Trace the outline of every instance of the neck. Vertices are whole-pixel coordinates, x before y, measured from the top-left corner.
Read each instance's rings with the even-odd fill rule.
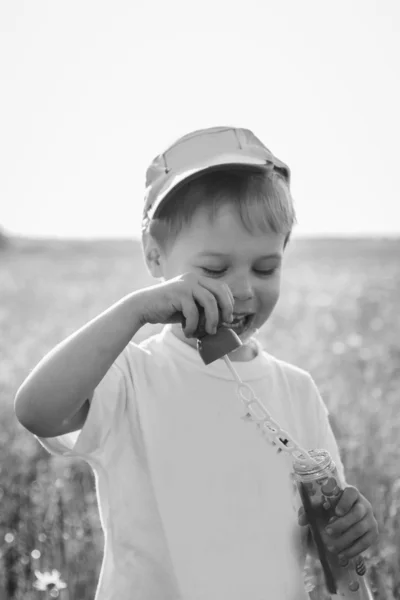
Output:
[[[257,344],[254,339],[251,338],[242,343],[244,344],[229,354],[228,355],[229,359],[233,362],[247,362],[253,359],[257,356],[259,352]],[[187,338],[184,334],[182,328],[180,324],[174,324],[171,328],[173,334],[179,339],[188,345],[197,350],[197,340],[194,338]]]

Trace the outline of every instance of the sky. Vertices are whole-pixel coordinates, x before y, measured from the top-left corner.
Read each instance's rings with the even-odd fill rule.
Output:
[[[0,226],[10,233],[39,237],[88,238],[139,237],[146,169],[152,159],[183,134],[205,127],[224,125],[249,128],[292,170],[292,189],[298,222],[293,235],[400,235],[400,187],[398,174],[400,158],[400,1],[396,0],[278,0],[245,0],[204,0],[193,2],[186,0],[50,0],[0,0]]]

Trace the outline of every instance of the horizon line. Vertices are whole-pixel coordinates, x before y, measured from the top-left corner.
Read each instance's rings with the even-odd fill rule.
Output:
[[[10,241],[15,240],[38,242],[42,241],[57,242],[133,242],[141,242],[141,235],[123,236],[80,236],[76,237],[72,236],[57,236],[56,234],[52,236],[45,235],[19,234],[6,232],[5,235]],[[325,233],[321,232],[307,233],[297,233],[291,236],[291,240],[300,239],[322,239],[326,240],[339,239],[394,239],[400,239],[400,231],[398,232],[361,232],[339,232]]]

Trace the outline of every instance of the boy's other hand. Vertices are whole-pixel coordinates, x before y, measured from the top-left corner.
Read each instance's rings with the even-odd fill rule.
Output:
[[[378,525],[373,513],[372,507],[369,501],[353,486],[348,486],[344,490],[338,503],[335,509],[337,517],[332,517],[325,530],[321,532],[322,538],[327,548],[339,556],[348,559],[352,558],[360,554],[369,548],[372,544],[376,542],[379,534]],[[308,520],[302,505],[298,512],[298,525],[303,526],[308,525]],[[328,534],[326,529],[330,528],[332,532]]]
[[[185,337],[193,337],[199,323],[200,312],[198,307],[204,309],[206,331],[210,334],[216,333],[217,328],[221,321],[231,321],[234,308],[234,300],[231,290],[227,284],[188,272],[154,286],[142,290],[144,301],[142,320],[143,324],[149,323],[153,324],[160,323],[164,324],[182,322]]]

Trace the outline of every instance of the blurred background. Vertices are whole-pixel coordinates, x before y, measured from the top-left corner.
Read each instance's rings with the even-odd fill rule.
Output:
[[[371,503],[380,528],[380,541],[366,553],[369,579],[376,599],[400,598],[399,554],[400,542],[399,408],[400,190],[398,177],[400,126],[400,4],[394,0],[339,0],[333,4],[316,0],[248,1],[244,4],[225,0],[142,2],[92,0],[61,2],[0,2],[0,393],[2,416],[0,427],[0,599],[58,597],[68,599],[94,597],[103,548],[92,472],[86,463],[50,457],[16,421],[13,411],[14,394],[31,369],[56,344],[132,290],[154,283],[144,268],[139,237],[146,167],[154,157],[180,136],[192,130],[221,124],[250,128],[292,171],[292,188],[298,219],[285,259],[281,298],[270,321],[260,330],[260,340],[268,351],[311,372],[334,419],[336,434],[349,483],[358,487]],[[55,570],[54,577],[42,581],[43,591],[33,588],[38,574]],[[161,329],[147,325],[134,337],[136,342]]]

